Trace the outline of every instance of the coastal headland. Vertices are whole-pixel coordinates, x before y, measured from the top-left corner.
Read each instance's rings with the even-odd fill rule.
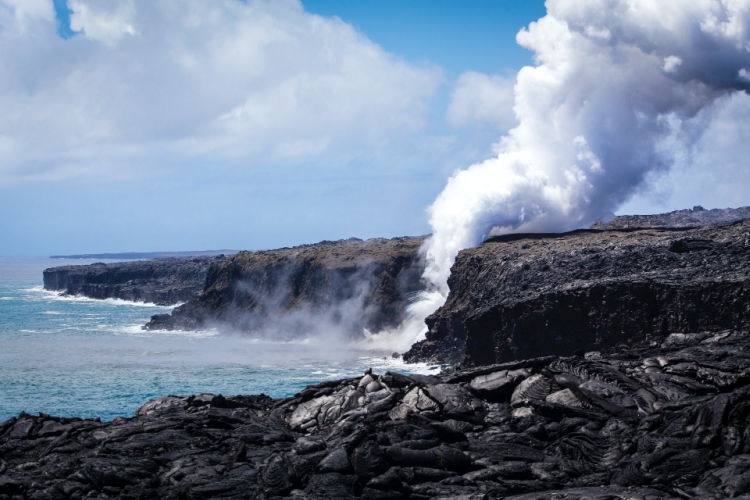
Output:
[[[107,422],[24,414],[0,424],[0,498],[98,497],[169,497],[436,498],[727,498],[750,493],[750,227],[746,208],[720,211],[696,208],[656,216],[620,217],[589,229],[557,234],[505,235],[460,252],[453,267],[447,303],[428,318],[428,336],[404,355],[407,359],[435,361],[447,367],[439,377],[370,372],[359,378],[323,382],[286,399],[222,395],[167,396],[148,402],[132,417]],[[245,252],[213,262],[206,268],[202,292],[169,315],[152,318],[151,326],[189,328],[219,322],[249,334],[275,314],[292,314],[343,302],[369,312],[351,325],[375,328],[397,323],[401,317],[391,312],[402,307],[419,284],[421,239],[341,241],[267,252]]]

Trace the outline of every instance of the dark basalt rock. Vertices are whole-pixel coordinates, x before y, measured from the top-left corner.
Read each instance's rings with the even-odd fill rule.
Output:
[[[722,498],[750,495],[750,334],[741,330],[670,335],[660,342],[640,341],[627,350],[592,352],[570,357],[551,356],[458,371],[448,375],[421,378],[392,373],[328,382],[309,387],[293,397],[275,401],[265,396],[167,396],[148,402],[131,418],[118,418],[111,422],[24,414],[0,424],[0,498],[283,498],[491,498],[542,499]]]
[[[592,229],[622,229],[635,228],[696,227],[728,224],[744,220],[750,219],[750,206],[737,208],[715,209],[707,210],[700,206],[696,206],[691,209],[683,209],[661,214],[616,216],[607,222],[599,221],[592,225]]]
[[[580,350],[631,345],[644,340],[665,338],[670,333],[704,331],[750,327],[750,220],[704,227],[683,227],[634,229],[621,218],[615,229],[601,230],[589,229],[560,234],[507,235],[490,239],[478,247],[460,251],[449,278],[450,293],[446,303],[426,320],[429,328],[426,339],[414,345],[404,356],[406,360],[482,365],[547,355],[570,355]],[[662,216],[635,216],[639,223],[684,223],[682,211]],[[750,208],[721,212],[709,221],[746,217]],[[700,213],[713,211],[688,211],[700,223]]]
[[[55,267],[44,270],[43,277],[45,290],[61,291],[69,295],[80,295],[97,299],[115,298],[132,301],[148,302],[164,305],[172,305],[190,300],[198,296],[204,287],[209,267],[227,259],[223,255],[206,257],[169,258],[111,263],[98,263],[87,265],[72,265]]]
[[[151,329],[197,329],[218,325],[240,331],[302,336],[317,333],[314,329],[337,329],[350,334],[360,334],[364,328],[374,331],[397,325],[402,319],[410,296],[421,288],[420,279],[423,267],[417,254],[423,238],[363,239],[353,239],[258,252],[241,252],[209,269],[204,292],[195,299],[175,309],[171,315],[155,315],[145,327]]]

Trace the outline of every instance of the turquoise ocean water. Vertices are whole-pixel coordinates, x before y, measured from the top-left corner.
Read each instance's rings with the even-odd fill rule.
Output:
[[[288,397],[308,385],[329,379],[360,375],[369,366],[380,372],[388,369],[406,372],[432,373],[437,369],[426,365],[406,365],[382,352],[360,349],[347,343],[309,339],[293,342],[278,342],[214,330],[201,332],[148,332],[140,328],[153,314],[169,312],[172,308],[117,300],[97,300],[80,297],[65,297],[42,288],[42,270],[48,267],[70,264],[85,264],[93,261],[50,259],[18,259],[0,258],[0,422],[24,411],[34,414],[40,412],[61,416],[98,417],[108,421],[117,416],[132,416],[136,409],[151,398],[170,394],[221,393],[226,395],[264,393],[274,397]]]

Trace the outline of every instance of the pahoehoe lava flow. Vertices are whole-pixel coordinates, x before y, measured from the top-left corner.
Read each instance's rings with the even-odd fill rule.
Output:
[[[167,396],[146,403],[133,418],[118,418],[111,422],[24,414],[0,424],[0,495],[4,498],[108,497],[241,498],[491,498],[542,499],[565,498],[724,498],[746,493],[750,488],[750,338],[747,331],[729,330],[720,332],[674,333],[659,341],[642,342],[623,352],[590,351],[580,356],[550,356],[457,371],[439,376],[406,376],[395,373],[373,374],[311,386],[291,398],[276,400],[263,396]]]

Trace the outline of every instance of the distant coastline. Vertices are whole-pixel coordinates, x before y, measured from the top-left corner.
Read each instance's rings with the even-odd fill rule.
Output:
[[[179,257],[207,256],[228,255],[233,255],[239,252],[237,250],[222,249],[224,250],[181,251],[143,252],[100,253],[92,254],[58,255],[52,255],[48,258],[55,259],[149,259]]]

